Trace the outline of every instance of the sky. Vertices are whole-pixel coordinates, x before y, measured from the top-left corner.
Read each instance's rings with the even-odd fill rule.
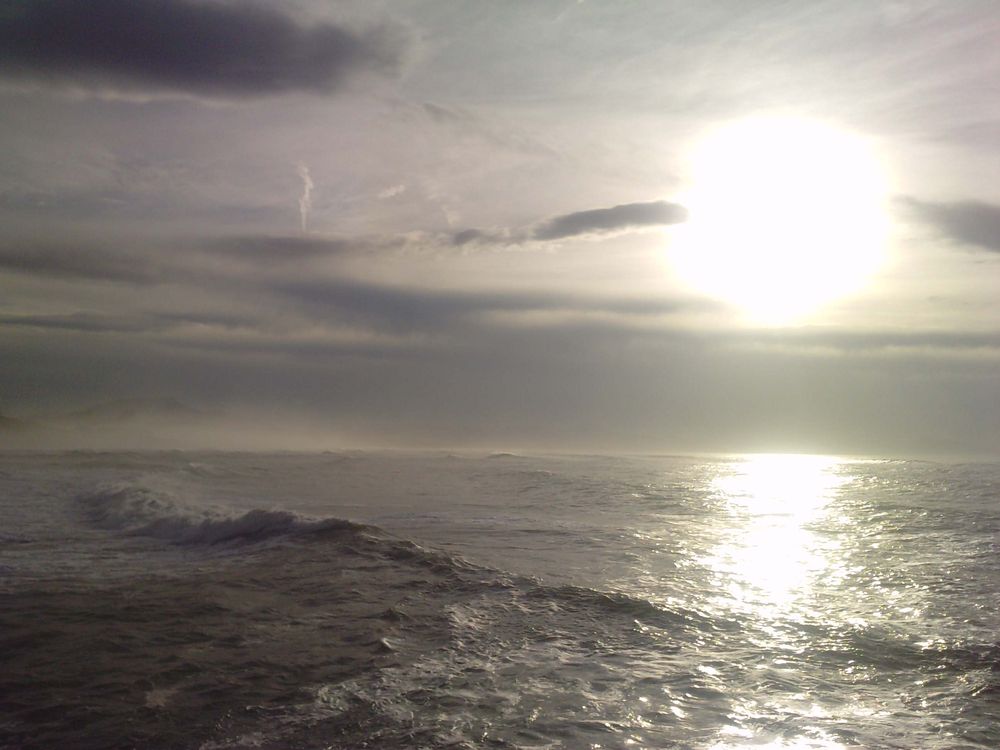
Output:
[[[789,451],[884,455],[1000,455],[1000,49],[1000,7],[993,1],[587,1],[299,0],[279,4],[212,0],[13,0],[0,13],[0,413],[35,421],[119,399],[174,399],[231,427],[204,439],[216,447],[424,447],[586,451]],[[797,289],[795,314],[761,315],[762,303],[788,304]]]

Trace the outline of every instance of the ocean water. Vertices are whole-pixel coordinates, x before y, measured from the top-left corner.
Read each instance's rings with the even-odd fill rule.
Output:
[[[0,454],[0,748],[709,748],[1000,748],[1000,465],[857,460],[807,456],[635,457],[497,455],[114,453]]]

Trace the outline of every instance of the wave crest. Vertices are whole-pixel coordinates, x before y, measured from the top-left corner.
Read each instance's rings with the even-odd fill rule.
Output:
[[[282,510],[255,509],[236,515],[214,508],[186,506],[164,492],[141,486],[120,484],[105,486],[78,498],[90,523],[98,527],[130,535],[151,537],[178,544],[205,545],[240,542],[253,543],[278,537],[330,531],[365,531],[371,528],[344,519],[336,518],[317,519]]]

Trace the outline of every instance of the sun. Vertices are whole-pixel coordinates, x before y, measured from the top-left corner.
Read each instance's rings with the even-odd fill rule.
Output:
[[[861,288],[882,262],[886,229],[884,172],[874,151],[862,137],[821,122],[805,118],[760,116],[733,122],[706,135],[690,153],[691,188],[683,197],[690,219],[674,233],[668,257],[682,280],[693,288],[736,306],[747,320],[761,324],[780,325],[795,322],[829,302]]]

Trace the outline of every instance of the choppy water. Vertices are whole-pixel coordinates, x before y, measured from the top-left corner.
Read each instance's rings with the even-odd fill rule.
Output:
[[[714,748],[997,748],[1000,742],[1000,466],[773,456],[720,459],[329,454],[315,455],[69,453],[0,455],[0,748]]]

